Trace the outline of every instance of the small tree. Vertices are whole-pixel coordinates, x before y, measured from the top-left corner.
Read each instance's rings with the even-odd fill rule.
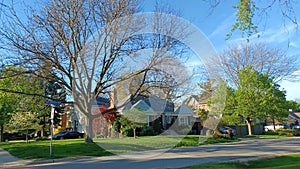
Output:
[[[16,112],[11,118],[10,124],[12,127],[25,129],[26,131],[26,143],[28,143],[28,139],[29,129],[34,128],[38,126],[37,119],[37,115],[36,113],[26,112]]]
[[[135,139],[136,137],[136,130],[138,126],[141,126],[145,124],[146,122],[147,116],[145,112],[140,110],[136,108],[135,108],[125,111],[124,116],[126,119],[127,120],[123,120],[123,124],[127,125],[128,126],[133,130],[133,135]]]

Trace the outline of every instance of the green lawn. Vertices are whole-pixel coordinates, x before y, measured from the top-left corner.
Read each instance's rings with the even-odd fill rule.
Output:
[[[214,138],[200,137],[198,136],[200,135],[189,135],[183,138],[184,137],[168,136],[157,136],[153,137],[147,136],[143,137],[139,137],[136,139],[129,137],[121,139],[95,139],[94,141],[100,146],[107,150],[116,154],[123,153],[128,153],[136,151],[145,151],[149,150],[162,149],[178,147],[197,146],[207,144],[215,144],[219,143],[236,142],[240,140],[236,139]]]
[[[84,143],[84,139],[74,139],[70,140],[54,140],[52,146],[53,147],[52,151],[53,153],[52,158],[62,158],[66,157],[85,156],[100,156],[111,155],[111,153],[106,151],[100,147],[93,143],[91,144],[86,144]],[[19,142],[12,142],[0,143],[0,147],[6,150],[11,154],[17,157],[24,159],[49,159],[50,155],[50,141],[46,140],[47,141],[32,141],[28,144],[27,145],[25,141]]]
[[[136,151],[143,151],[157,149],[172,148],[176,145],[175,147],[192,146],[197,146],[203,144],[209,144],[231,142],[240,140],[236,139],[218,139],[210,138],[206,139],[202,137],[201,139],[206,140],[204,143],[200,142],[199,144],[199,135],[188,135],[182,141],[180,137],[161,136],[153,137],[139,137],[136,139],[130,137],[117,139],[95,139],[94,142],[96,143],[89,144],[85,144],[83,139],[61,140],[53,140],[53,153],[52,158],[59,158],[79,156],[103,156],[112,155],[112,153],[128,153]],[[0,147],[6,150],[11,154],[17,157],[24,159],[49,159],[49,146],[50,142],[48,140],[44,141],[31,141],[28,145],[24,142],[14,142],[0,143]]]
[[[253,135],[257,138],[262,138],[271,139],[284,138],[291,137],[291,136],[277,135]]]
[[[299,169],[300,167],[300,154],[295,154],[291,155],[283,156],[273,158],[250,161],[246,163],[241,163],[237,162],[233,163],[224,163],[208,165],[204,165],[194,166],[182,168],[183,169],[259,169]]]

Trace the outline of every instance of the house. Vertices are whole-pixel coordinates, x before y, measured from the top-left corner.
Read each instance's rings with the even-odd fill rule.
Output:
[[[174,112],[174,105],[175,104],[170,101],[163,99],[160,98],[156,96],[145,96],[141,95],[133,99],[122,108],[123,109],[118,110],[122,116],[126,110],[127,110],[135,108],[142,110],[147,113],[147,125],[149,126],[153,126],[153,123],[155,119],[159,119],[161,126],[162,129],[167,129],[171,124],[175,117],[177,117],[177,116]]]
[[[192,95],[183,102],[193,110],[196,111],[199,109],[202,109],[206,111],[209,111],[210,110],[208,104],[208,100],[211,98],[207,96],[208,97],[201,97],[198,95]]]
[[[155,120],[158,120],[160,126],[162,130],[166,130],[175,125],[179,127],[185,126],[191,128],[195,122],[199,123],[200,120],[193,116],[195,112],[187,104],[183,103],[178,106],[175,111],[175,104],[169,100],[160,98],[157,96],[150,96],[140,95],[130,101],[128,101],[130,97],[128,97],[126,102],[118,101],[115,96],[115,92],[113,89],[109,98],[100,97],[95,100],[97,104],[93,106],[93,110],[92,114],[95,115],[114,107],[118,107],[120,105],[124,105],[116,111],[113,111],[100,116],[93,119],[93,131],[95,136],[107,137],[111,135],[112,125],[114,121],[117,117],[122,116],[128,110],[136,108],[145,112],[147,116],[146,123],[148,127],[153,127]],[[84,128],[80,124],[80,118],[78,113],[75,113],[73,109],[68,109],[62,117],[63,124],[61,128],[71,128],[78,131],[82,132]],[[204,102],[200,102],[202,107],[205,106]],[[195,103],[199,103],[199,100],[195,98]]]
[[[182,103],[177,109],[175,112],[176,116],[177,114],[178,123],[179,125],[184,126],[191,126],[194,121],[195,123],[195,120],[193,116],[194,114],[193,110],[188,106],[186,104]]]
[[[65,110],[63,114],[61,114],[61,123],[58,129],[56,130],[64,130],[68,129],[81,132],[84,132],[85,128],[81,125],[80,119],[81,121],[83,119],[80,114],[76,113],[74,109],[74,103],[69,103],[65,105],[64,104]],[[106,137],[110,135],[112,126],[114,119],[118,117],[118,115],[116,111],[112,111],[110,112],[109,112],[94,118],[93,121],[92,128],[95,136],[101,135],[104,137]],[[107,110],[111,108],[112,103],[112,99],[103,97],[99,97],[97,98],[96,99],[96,104],[92,106],[93,112],[92,110],[92,115],[96,115]]]
[[[292,126],[290,127],[295,126],[299,126],[300,124],[300,112],[290,112],[288,118],[288,122],[287,122],[289,126]]]

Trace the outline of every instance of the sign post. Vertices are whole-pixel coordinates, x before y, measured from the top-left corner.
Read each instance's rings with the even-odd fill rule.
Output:
[[[52,158],[52,144],[53,136],[54,122],[54,118],[55,108],[56,106],[61,104],[61,102],[54,101],[48,100],[47,99],[46,104],[51,105],[51,111],[50,118],[51,122],[50,129],[51,136],[50,141],[50,158]]]

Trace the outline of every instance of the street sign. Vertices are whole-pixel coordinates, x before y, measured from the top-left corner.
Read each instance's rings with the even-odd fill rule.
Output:
[[[50,159],[52,156],[52,144],[53,136],[54,120],[55,106],[59,105],[63,102],[59,101],[56,101],[48,100],[44,103],[50,105],[51,105],[52,109],[51,107],[51,112],[50,116],[51,122],[50,130],[51,134],[50,145]]]
[[[47,104],[51,105],[49,104],[54,105],[57,106],[55,105],[59,105],[63,102],[59,101],[56,101],[48,100],[44,103]]]

